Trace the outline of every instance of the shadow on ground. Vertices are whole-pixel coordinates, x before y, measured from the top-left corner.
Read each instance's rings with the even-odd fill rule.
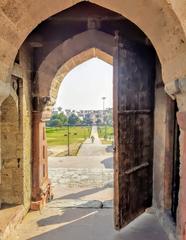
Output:
[[[105,150],[106,150],[107,153],[113,153],[113,145],[108,145],[110,146],[107,146]]]
[[[74,240],[72,239],[81,240],[155,240],[159,239],[164,240],[168,240],[167,236],[163,231],[156,218],[152,215],[148,214],[144,214],[138,218],[129,225],[123,230],[119,232],[115,231],[113,226],[112,217],[113,214],[111,210],[101,210],[97,211],[89,210],[71,210],[66,211],[62,216],[54,216],[38,221],[38,226],[46,226],[47,224],[64,223],[64,225],[57,228],[41,234],[29,239],[36,240],[57,240],[61,239],[66,240]]]
[[[107,169],[113,169],[113,157],[108,157],[110,158],[107,158],[101,161],[101,162],[105,167]]]
[[[59,198],[55,198],[55,200],[68,199],[78,199],[85,196],[97,193],[104,190],[106,187],[102,187],[104,188],[94,188],[86,190],[80,191],[82,192],[73,193],[63,196]]]
[[[77,209],[70,208],[63,211],[61,215],[56,215],[45,218],[42,219],[37,222],[38,226],[43,227],[41,226],[45,226],[57,224],[61,224],[75,221],[82,218],[83,217],[90,214],[95,212],[95,210],[93,209],[82,209],[81,211],[77,211]]]

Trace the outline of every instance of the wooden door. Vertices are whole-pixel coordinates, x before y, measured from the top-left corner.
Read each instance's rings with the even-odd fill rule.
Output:
[[[155,69],[154,52],[150,47],[135,43],[130,41],[124,40],[120,37],[116,36],[114,54],[114,61],[113,65],[114,69],[114,117],[115,145],[116,147],[114,156],[115,184],[114,200],[115,216],[115,228],[119,230],[140,215],[147,208],[151,206],[152,196],[152,175],[153,153],[153,121],[154,99],[154,89]]]

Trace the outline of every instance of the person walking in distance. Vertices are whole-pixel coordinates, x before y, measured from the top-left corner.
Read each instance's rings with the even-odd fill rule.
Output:
[[[95,137],[93,136],[91,136],[91,142],[94,143]]]

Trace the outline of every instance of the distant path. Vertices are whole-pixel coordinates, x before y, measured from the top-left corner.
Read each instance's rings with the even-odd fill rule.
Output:
[[[89,137],[82,145],[79,151],[77,156],[55,157],[49,157],[49,176],[55,189],[54,192],[56,199],[65,195],[72,196],[75,190],[73,189],[81,188],[80,192],[82,191],[89,192],[90,196],[89,197],[97,199],[111,200],[113,192],[112,190],[113,168],[113,157],[112,146],[102,144],[98,136],[98,131],[96,126],[93,126],[92,129],[91,134],[95,139],[94,144]],[[99,188],[98,193],[94,193],[94,188]],[[78,198],[75,193],[74,198]],[[90,191],[89,190],[93,188],[93,192]],[[84,190],[81,189],[84,188]]]
[[[111,145],[106,145],[102,144],[98,136],[97,126],[93,126],[92,129],[91,133],[95,138],[94,144],[89,137],[82,145],[77,155],[77,156],[56,157],[49,157],[49,173],[51,169],[56,168],[59,170],[59,168],[90,168],[88,169],[98,168],[102,169],[103,168],[107,168],[112,169],[112,160],[113,154]]]
[[[105,148],[106,146],[102,144],[100,138],[99,140],[97,126],[93,126],[92,128],[91,135],[92,137],[93,135],[95,139],[93,144],[90,138],[85,141],[82,145],[79,151],[77,156],[100,156],[102,155],[104,159],[104,155],[106,154]]]

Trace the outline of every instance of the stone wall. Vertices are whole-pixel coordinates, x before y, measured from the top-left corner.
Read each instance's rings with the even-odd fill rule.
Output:
[[[172,197],[172,182],[173,154],[173,146],[174,118],[174,102],[165,92],[162,80],[160,64],[157,63],[156,75],[155,94],[155,100],[154,123],[154,148],[153,171],[153,207],[158,218],[168,235],[170,240],[176,240],[176,226],[171,215]]]
[[[31,111],[31,58],[31,48],[27,45],[23,45],[19,52],[19,63],[15,63],[12,73],[12,78],[15,84],[12,83],[11,95],[3,102],[1,109],[2,110],[1,119],[1,133],[2,155],[1,153],[2,161],[2,182],[0,185],[0,194],[3,202],[13,204],[23,204],[26,210],[28,210],[30,206],[31,196],[31,166],[32,158],[31,153],[32,147],[31,130],[32,132]]]
[[[2,179],[0,187],[0,194],[2,203],[9,204],[22,204],[22,167],[19,162],[20,161],[19,150],[19,143],[18,138],[19,134],[18,121],[18,109],[16,103],[10,95],[3,103],[1,108],[2,112],[1,119],[1,142],[2,146],[1,150],[2,168]]]

